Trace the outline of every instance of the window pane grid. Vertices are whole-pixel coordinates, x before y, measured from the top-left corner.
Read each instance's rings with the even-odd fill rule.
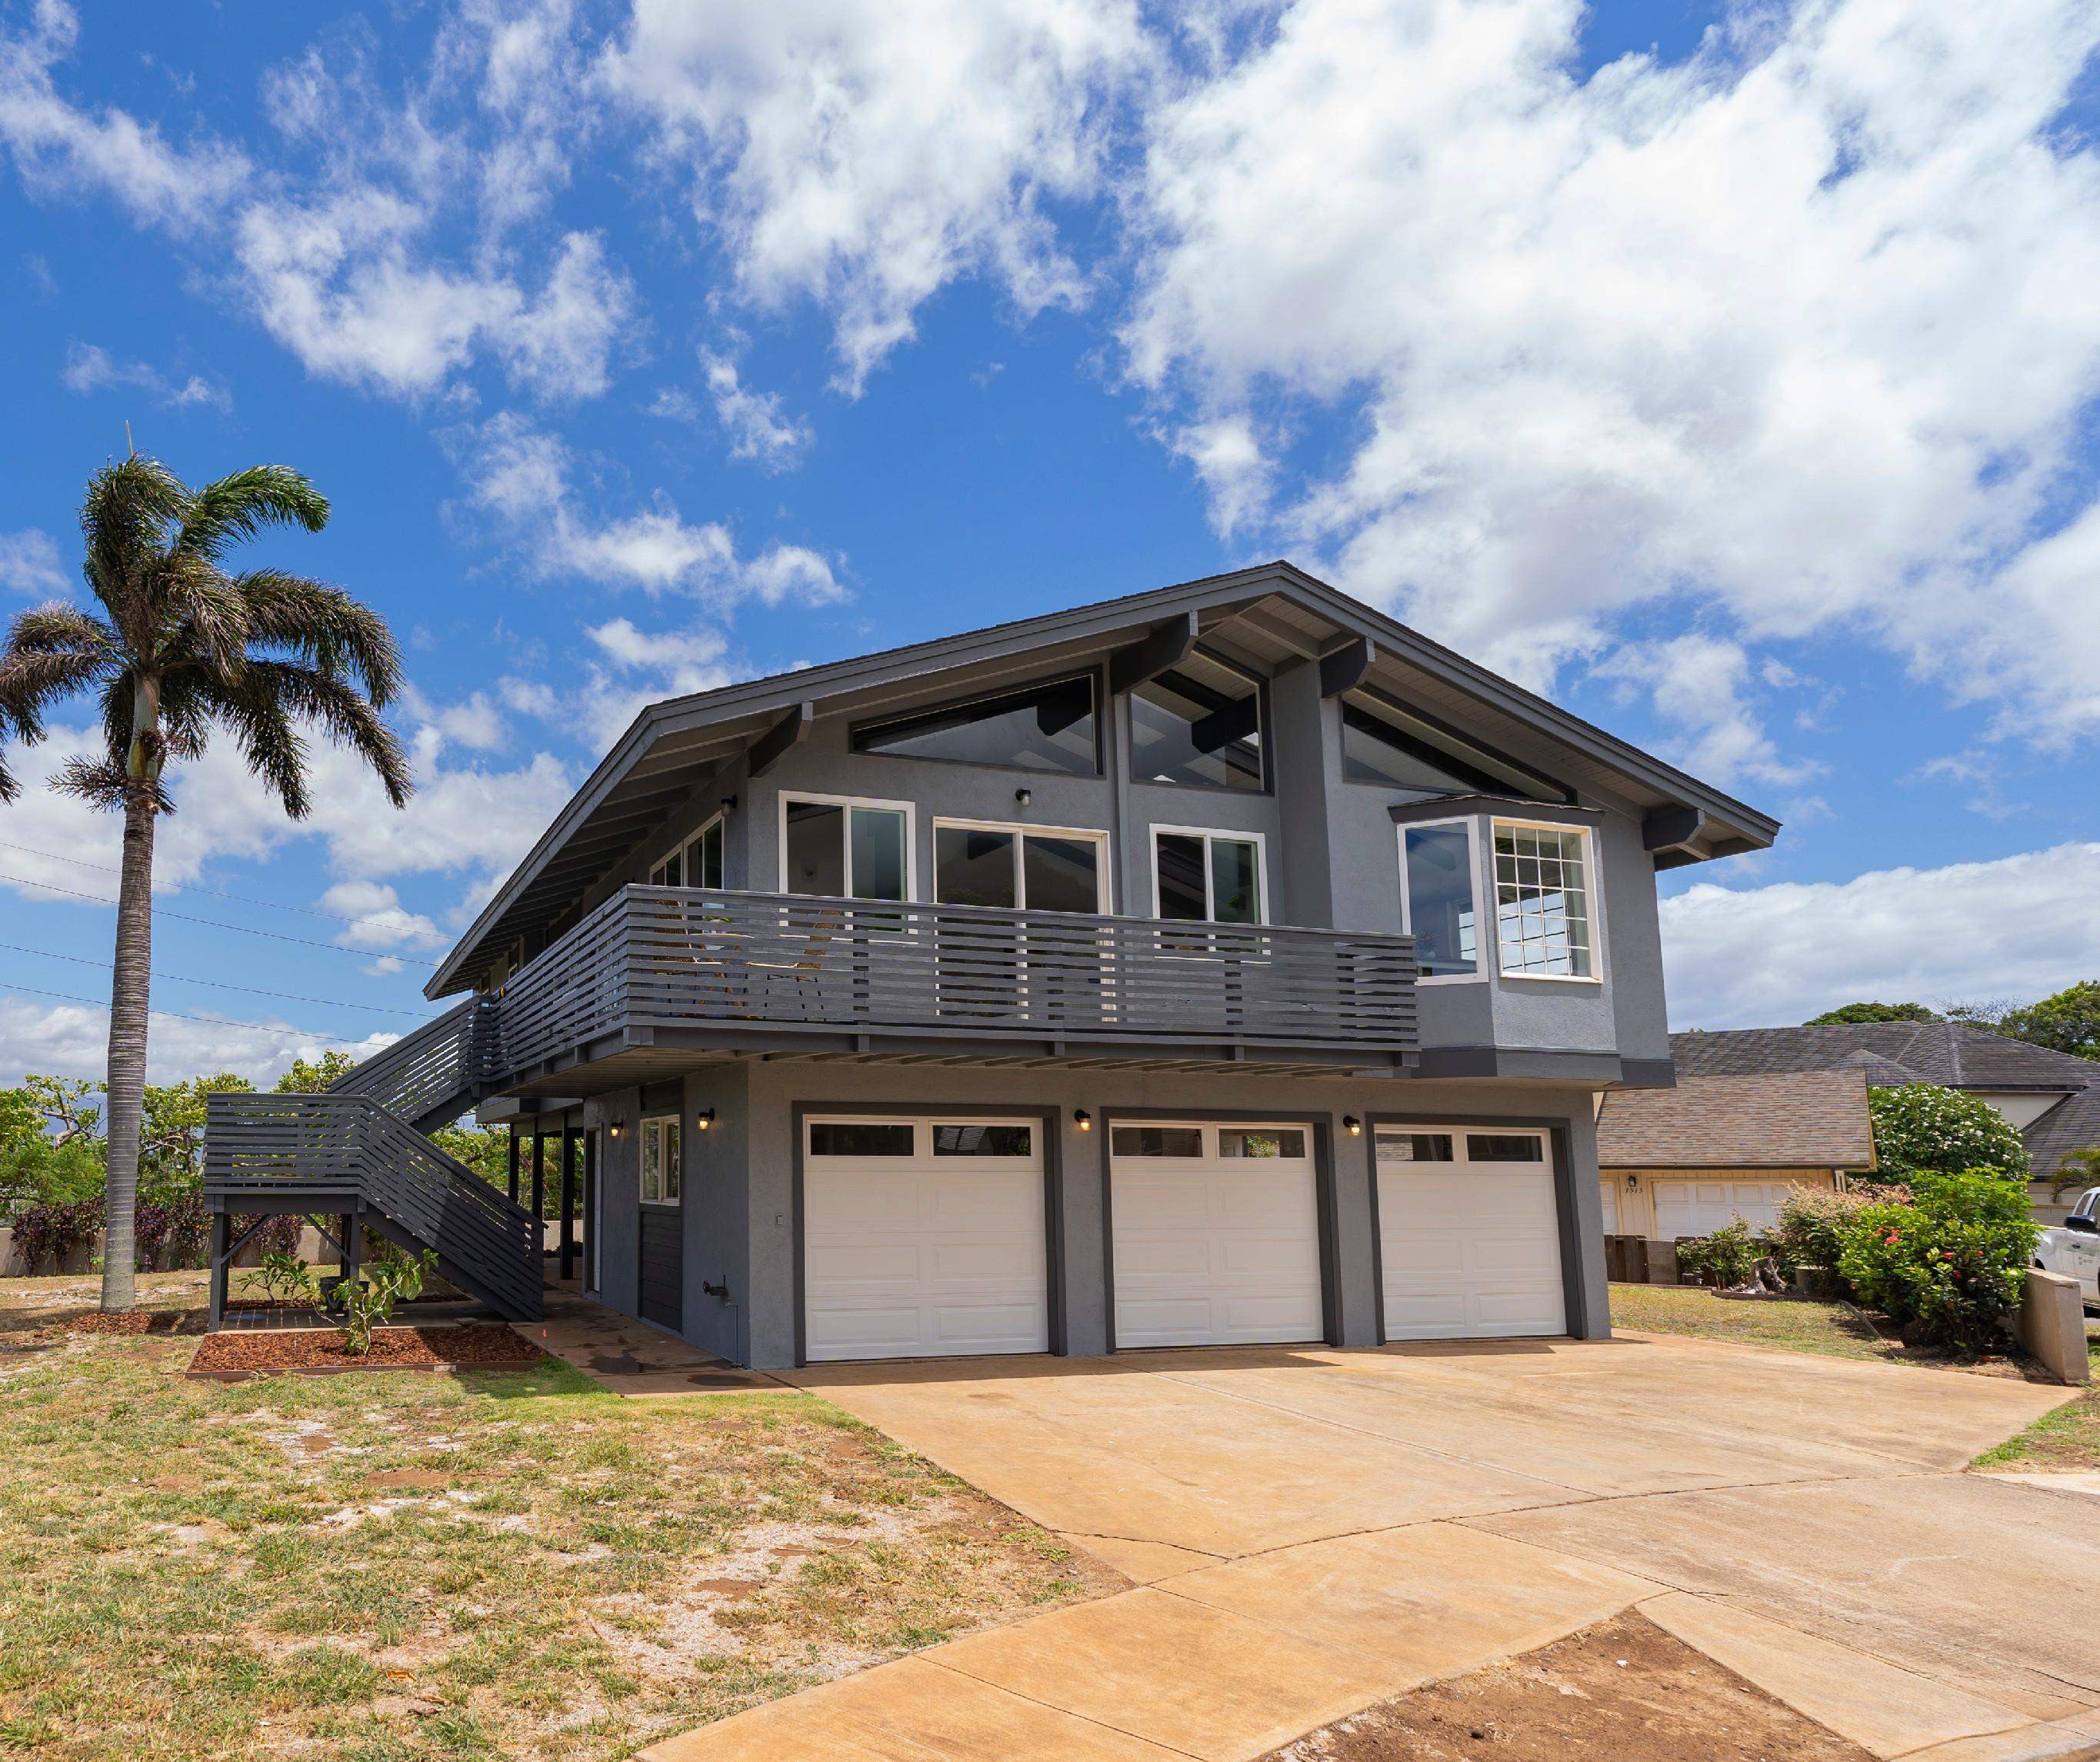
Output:
[[[1498,930],[1502,971],[1548,976],[1590,977],[1593,967],[1582,832],[1498,825],[1494,833]]]

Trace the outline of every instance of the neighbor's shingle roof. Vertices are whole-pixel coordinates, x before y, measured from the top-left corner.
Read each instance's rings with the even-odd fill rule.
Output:
[[[1957,1023],[1900,1023],[1792,1027],[1674,1034],[1670,1037],[1673,1057],[1681,1076],[1743,1075],[1860,1068],[1877,1086],[1922,1081],[1978,1090],[2081,1089],[2100,1081],[2100,1064]]]
[[[1598,1121],[1600,1168],[1871,1168],[1873,1161],[1865,1073],[1855,1068],[1751,1075],[1682,1077],[1674,1089],[1613,1090],[1606,1094]]]
[[[2067,1154],[2100,1144],[2100,1082],[2080,1092],[2073,1094],[2031,1125],[2023,1134],[2030,1154],[2032,1178],[2036,1180],[2053,1180]]]

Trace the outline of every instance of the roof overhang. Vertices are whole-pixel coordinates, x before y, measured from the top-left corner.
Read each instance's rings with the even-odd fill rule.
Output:
[[[1488,740],[1551,743],[1557,769],[1571,786],[1602,788],[1644,813],[1659,867],[1768,847],[1780,823],[1286,564],[1278,562],[659,703],[642,711],[439,967],[425,991],[433,999],[477,984],[506,946],[562,918],[591,886],[739,760],[770,760],[821,716],[865,716],[920,698],[941,675],[970,669],[972,687],[1043,675],[1061,667],[1110,663],[1123,678],[1171,661],[1198,635],[1272,667],[1295,659],[1320,663],[1329,693],[1362,686],[1398,694]]]

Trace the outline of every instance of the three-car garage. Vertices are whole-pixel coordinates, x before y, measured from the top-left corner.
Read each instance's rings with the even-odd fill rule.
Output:
[[[960,1112],[911,1117],[810,1113],[800,1121],[802,1355],[809,1362],[1036,1353],[1052,1350],[1056,1214],[1052,1116],[982,1116]],[[1335,1337],[1330,1287],[1336,1252],[1323,1159],[1334,1152],[1310,1121],[1143,1117],[1104,1120],[1105,1193],[1101,1225],[1109,1341],[1116,1348],[1312,1343]],[[1555,1335],[1567,1331],[1554,1136],[1542,1127],[1379,1125],[1370,1134],[1372,1157],[1379,1305],[1387,1340]]]

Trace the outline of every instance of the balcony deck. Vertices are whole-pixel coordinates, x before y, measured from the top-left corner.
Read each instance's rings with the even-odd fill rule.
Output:
[[[1396,1070],[1413,1061],[1418,1046],[1413,940],[1401,936],[632,885],[607,901],[510,978],[480,1024],[488,1086],[525,1092],[589,1064],[637,1064],[646,1053],[942,1059],[968,1063],[1137,1059],[1171,1068],[1235,1064]]]

